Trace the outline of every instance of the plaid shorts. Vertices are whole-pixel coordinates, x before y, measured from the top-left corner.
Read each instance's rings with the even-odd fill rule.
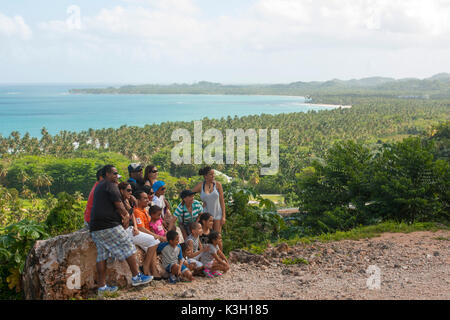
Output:
[[[91,236],[96,245],[97,249],[97,262],[106,261],[110,256],[120,261],[125,260],[136,252],[136,248],[131,238],[124,229],[121,225],[112,228],[91,232]]]

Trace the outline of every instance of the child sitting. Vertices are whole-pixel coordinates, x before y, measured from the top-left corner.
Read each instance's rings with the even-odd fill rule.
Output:
[[[177,232],[171,229],[166,235],[168,242],[163,242],[158,246],[157,251],[161,253],[162,262],[162,266],[165,271],[169,274],[169,283],[173,284],[183,279],[185,281],[190,281],[194,280],[192,274],[187,267],[182,254],[182,250],[179,244],[179,236]]]
[[[219,271],[227,272],[229,269],[229,265],[228,261],[223,253],[219,248],[219,244],[221,240],[221,234],[215,231],[211,231],[208,237],[209,243],[205,246],[209,248],[206,252],[206,250],[201,254],[200,261],[203,263],[204,267],[203,273],[208,277],[211,278],[222,275]]]
[[[149,223],[150,228],[152,232],[153,232],[159,236],[163,237],[163,241],[167,241],[166,234],[167,230],[164,227],[162,217],[161,219],[162,209],[158,206],[155,205],[150,207],[149,212],[151,219]]]
[[[203,264],[199,260],[201,255],[204,251],[208,251],[208,247],[204,247],[200,241],[200,236],[203,232],[201,224],[197,222],[193,222],[190,227],[192,233],[188,236],[185,242],[186,246],[185,255],[187,258],[188,265],[193,267],[189,268],[196,273],[202,272]]]

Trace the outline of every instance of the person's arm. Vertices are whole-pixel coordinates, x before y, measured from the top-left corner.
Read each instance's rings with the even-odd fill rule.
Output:
[[[125,229],[127,229],[129,225],[129,221],[130,217],[128,211],[126,210],[122,201],[117,201],[119,202],[114,202],[114,204],[115,206],[122,218],[122,224]]]
[[[137,205],[137,200],[132,194],[130,197],[130,203],[132,203],[135,208]]]
[[[181,268],[183,264],[184,260],[184,258],[182,254],[182,250],[180,245],[178,245],[179,249],[178,260],[179,261],[178,266],[179,267],[178,270],[178,275],[181,276]]]
[[[221,257],[224,261],[228,263],[228,261],[226,257],[220,249],[217,251],[217,255]]]
[[[221,222],[222,226],[225,224],[226,220],[226,216],[225,203],[224,198],[222,185],[220,182],[216,182],[218,191],[219,191],[219,200],[221,205],[222,213],[222,217]]]
[[[197,193],[201,192],[202,183],[204,182],[199,182],[201,183],[198,183],[195,187],[191,189],[192,192],[196,192]]]
[[[133,235],[136,236],[139,234],[139,228],[138,230],[136,219],[134,214],[131,215],[131,216],[133,223]]]
[[[213,253],[211,254],[214,259],[219,262],[222,262],[222,260],[218,255],[217,253]]]
[[[138,230],[145,233],[152,235],[154,238],[159,240],[163,242],[165,242],[168,240],[164,237],[160,236],[153,232],[149,230],[144,227],[138,227]]]
[[[186,250],[186,256],[189,258],[194,258],[201,254],[202,252],[200,250],[194,253],[193,250],[193,242],[190,238],[190,240],[187,240],[186,243],[188,246],[188,248]]]
[[[169,222],[169,224],[167,230],[176,230],[176,224],[175,226],[177,219],[175,216],[171,215]]]

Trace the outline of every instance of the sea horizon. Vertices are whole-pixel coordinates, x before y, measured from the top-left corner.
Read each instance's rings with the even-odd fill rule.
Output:
[[[210,119],[219,119],[228,117],[299,112],[329,110],[335,106],[306,103],[303,96],[264,95],[194,94],[73,94],[68,91],[74,88],[75,83],[69,84],[54,84],[0,85],[0,135],[7,137],[14,131],[18,131],[22,135],[28,132],[32,137],[41,137],[41,128],[45,127],[50,134],[54,135],[62,131],[80,132],[90,129],[118,128],[122,126],[142,126],[167,122],[200,120],[206,117]],[[99,87],[99,84],[91,84],[92,87]]]

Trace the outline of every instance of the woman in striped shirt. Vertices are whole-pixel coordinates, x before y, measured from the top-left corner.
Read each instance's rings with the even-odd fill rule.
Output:
[[[191,233],[190,224],[194,222],[198,222],[199,215],[203,212],[203,206],[200,201],[194,200],[195,193],[190,190],[183,190],[180,195],[182,201],[175,210],[173,214],[178,220],[184,239],[186,239]]]

